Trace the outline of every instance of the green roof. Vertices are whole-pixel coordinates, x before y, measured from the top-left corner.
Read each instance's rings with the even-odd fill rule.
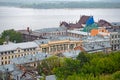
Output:
[[[98,25],[95,23],[94,23],[90,25],[86,25],[83,30],[85,32],[89,32],[93,29],[98,29]]]

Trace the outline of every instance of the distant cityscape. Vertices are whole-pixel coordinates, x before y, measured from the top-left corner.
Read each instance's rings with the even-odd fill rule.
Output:
[[[30,74],[28,74],[27,73],[27,69],[26,65],[32,67],[37,68],[39,62],[45,59],[54,55],[60,57],[74,58],[74,59],[78,56],[80,52],[95,53],[104,52],[102,53],[108,54],[113,51],[119,51],[120,49],[120,22],[108,22],[107,20],[101,19],[98,22],[94,21],[94,16],[82,15],[79,20],[75,23],[69,23],[65,21],[60,22],[59,27],[55,28],[45,28],[37,30],[31,31],[33,30],[28,27],[25,28],[27,29],[21,30],[16,30],[16,32],[18,32],[22,35],[22,39],[23,39],[21,43],[17,43],[9,41],[9,40],[4,42],[3,45],[0,45],[0,71],[2,74],[3,75],[7,72],[11,73],[11,77],[6,79],[5,77],[2,77],[2,80],[13,80],[11,79],[9,78],[12,78],[15,80],[36,80],[34,79],[30,79],[32,78]],[[27,74],[26,76],[24,77],[25,74]]]

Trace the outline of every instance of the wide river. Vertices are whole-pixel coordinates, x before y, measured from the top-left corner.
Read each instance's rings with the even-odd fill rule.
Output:
[[[79,20],[81,15],[90,15],[94,16],[95,21],[98,21],[100,19],[104,19],[110,22],[120,22],[120,9],[39,9],[23,8],[6,7],[0,7],[0,34],[3,30],[10,29],[16,29],[14,30],[22,29],[26,29],[26,27],[30,27],[33,30],[44,28],[57,27],[59,26],[60,21],[72,22],[74,23]]]

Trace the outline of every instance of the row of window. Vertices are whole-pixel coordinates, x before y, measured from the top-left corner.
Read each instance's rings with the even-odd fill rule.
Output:
[[[112,44],[115,44],[120,43],[120,40],[112,40]]]
[[[4,52],[1,52],[0,54],[3,55],[15,53],[15,51],[8,51]],[[34,51],[35,49],[36,48],[32,48],[28,49],[24,49],[24,51]],[[20,52],[20,50],[17,51]]]
[[[19,57],[27,55],[32,53],[23,53],[25,54],[13,55],[2,57],[1,56],[1,60],[6,59],[10,59]],[[35,53],[34,51],[33,54]]]
[[[113,38],[111,39],[116,38],[120,38],[120,35],[112,35],[111,37]]]
[[[2,60],[1,65],[10,64],[10,61],[3,61]]]
[[[23,53],[25,54],[14,55],[2,57],[1,58],[2,62],[1,60],[1,65],[8,64],[10,64],[10,60],[9,62],[10,59],[19,57],[31,54],[31,53]],[[32,53],[34,54],[36,53],[34,52]],[[4,61],[2,60],[7,59]],[[6,62],[6,60],[7,60],[7,61]]]

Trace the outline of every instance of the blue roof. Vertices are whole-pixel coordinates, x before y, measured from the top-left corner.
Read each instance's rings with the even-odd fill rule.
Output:
[[[91,18],[90,16],[86,22],[86,24],[87,26],[93,24],[94,23],[94,19],[92,15]]]

